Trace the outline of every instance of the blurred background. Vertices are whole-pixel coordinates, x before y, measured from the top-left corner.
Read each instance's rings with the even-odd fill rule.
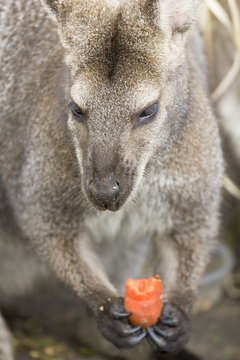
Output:
[[[219,240],[221,241],[212,256],[212,260],[209,266],[208,272],[203,280],[202,288],[193,319],[193,335],[188,347],[202,359],[227,360],[240,360],[240,233],[240,97],[240,0],[206,0],[206,8],[202,16],[201,27],[205,42],[208,61],[210,88],[213,103],[220,125],[222,135],[226,169],[225,180],[223,192],[222,214],[222,229]]]
[[[166,358],[192,360],[196,359],[207,360],[240,360],[240,0],[206,0],[206,5],[201,20],[201,28],[206,46],[209,72],[209,82],[212,100],[222,135],[226,169],[221,215],[222,219],[222,225],[219,237],[219,242],[213,252],[211,262],[202,281],[200,295],[193,312],[193,328],[192,337],[187,347],[189,353],[183,353],[175,357]],[[70,290],[59,284],[47,270],[42,269],[43,277],[34,290],[21,296],[13,296],[9,299],[0,299],[1,306],[13,333],[18,360],[40,359],[45,360],[58,360],[99,359],[98,354],[78,342],[79,303]]]

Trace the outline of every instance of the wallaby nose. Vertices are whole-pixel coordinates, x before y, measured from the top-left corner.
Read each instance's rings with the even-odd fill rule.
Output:
[[[91,197],[94,202],[99,206],[106,209],[107,208],[111,208],[112,206],[116,201],[118,197],[120,190],[120,185],[119,181],[112,177],[108,177],[101,180],[96,179],[89,182],[89,186],[88,189]]]

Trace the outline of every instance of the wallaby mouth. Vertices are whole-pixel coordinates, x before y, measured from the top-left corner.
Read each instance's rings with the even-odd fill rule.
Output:
[[[119,210],[121,204],[121,200],[122,194],[120,181],[113,176],[108,176],[101,180],[97,179],[93,179],[89,182],[87,190],[87,194],[89,199],[94,206],[99,210],[105,211],[106,210],[115,211]]]

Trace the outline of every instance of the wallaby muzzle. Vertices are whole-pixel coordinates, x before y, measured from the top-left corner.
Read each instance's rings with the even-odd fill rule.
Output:
[[[109,176],[101,180],[97,179],[90,180],[88,187],[88,190],[89,196],[92,202],[99,208],[103,210],[109,209],[108,210],[114,211],[118,210],[120,205],[118,199],[119,195],[121,191],[120,182],[113,176]]]

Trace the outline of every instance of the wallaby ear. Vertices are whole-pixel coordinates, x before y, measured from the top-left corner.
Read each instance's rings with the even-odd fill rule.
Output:
[[[45,8],[47,8],[48,11],[52,18],[56,19],[57,14],[60,6],[62,2],[62,0],[41,0]]]
[[[159,27],[164,31],[170,31],[172,34],[181,32],[182,33],[189,29],[195,22],[199,14],[201,6],[203,1],[201,0],[148,0],[148,6],[152,7],[154,14],[155,12],[154,20],[155,24]]]

